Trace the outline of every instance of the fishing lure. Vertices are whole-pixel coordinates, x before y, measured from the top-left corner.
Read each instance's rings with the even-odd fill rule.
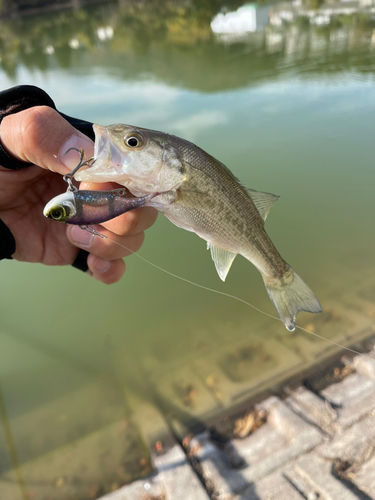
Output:
[[[84,226],[91,224],[99,224],[105,222],[133,209],[144,206],[153,195],[135,198],[131,198],[127,197],[126,189],[122,188],[106,191],[100,191],[82,190],[68,191],[52,199],[45,207],[43,212],[44,216],[60,222],[77,225]]]
[[[84,166],[90,166],[94,163],[92,157],[83,162],[84,150],[77,150],[80,154],[80,161],[73,171],[64,176],[64,180],[69,184],[66,192],[55,197],[47,203],[43,211],[44,216],[60,222],[82,226],[82,228],[99,235],[96,231],[86,227],[90,224],[99,224],[105,222],[133,209],[144,206],[155,195],[153,194],[141,197],[129,197],[128,192],[125,188],[114,189],[106,191],[78,190],[73,184],[72,179],[76,172]]]

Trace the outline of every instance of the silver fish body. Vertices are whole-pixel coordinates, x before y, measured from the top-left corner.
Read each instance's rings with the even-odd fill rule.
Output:
[[[281,319],[289,330],[294,330],[296,314],[300,311],[320,312],[321,308],[318,300],[309,288],[279,254],[264,229],[264,222],[272,205],[278,200],[277,196],[248,189],[241,184],[226,166],[195,145],[183,139],[161,132],[119,124],[106,127],[94,125],[95,139],[94,165],[78,172],[74,178],[81,181],[98,182],[114,181],[125,186],[137,197],[160,193],[147,203],[168,217],[177,226],[195,233],[206,240],[220,278],[224,281],[236,254],[240,254],[255,265],[262,275],[268,293]]]

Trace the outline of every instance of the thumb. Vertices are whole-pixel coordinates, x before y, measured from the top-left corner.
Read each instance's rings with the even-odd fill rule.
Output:
[[[1,143],[8,152],[17,159],[35,164],[45,169],[64,174],[73,169],[78,164],[79,158],[77,151],[71,151],[65,154],[69,148],[84,149],[86,159],[93,155],[94,147],[93,141],[74,128],[55,110],[46,106],[38,106],[7,116],[2,120],[0,129]]]

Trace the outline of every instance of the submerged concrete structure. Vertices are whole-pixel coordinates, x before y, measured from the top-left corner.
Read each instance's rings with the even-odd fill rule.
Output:
[[[296,387],[284,400],[273,395],[255,406],[266,415],[265,423],[242,439],[235,438],[229,439],[209,430],[184,440],[181,445],[171,436],[172,446],[160,455],[155,453],[153,459],[155,471],[152,475],[137,481],[101,498],[101,500],[316,500],[370,500],[375,498],[375,349],[364,356],[357,356],[340,371],[334,370],[339,380],[320,391],[313,391],[303,386]]]

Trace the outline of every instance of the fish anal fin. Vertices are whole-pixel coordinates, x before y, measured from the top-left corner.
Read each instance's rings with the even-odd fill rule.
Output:
[[[265,221],[270,210],[274,204],[280,197],[269,193],[260,192],[252,189],[247,189],[247,191],[260,214],[264,221]]]
[[[237,254],[229,251],[220,247],[207,243],[207,248],[209,248],[211,252],[211,256],[214,262],[217,271],[222,281],[225,281],[226,277],[233,262],[233,261]]]

